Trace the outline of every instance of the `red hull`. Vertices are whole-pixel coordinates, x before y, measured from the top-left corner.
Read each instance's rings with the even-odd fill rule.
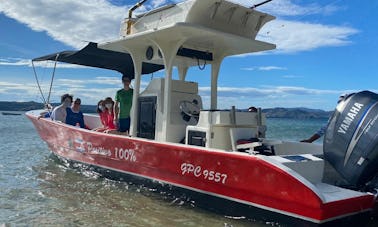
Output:
[[[317,193],[284,170],[258,157],[235,152],[227,152],[170,143],[160,143],[149,140],[105,134],[83,129],[77,128],[43,119],[38,119],[31,114],[27,114],[35,126],[43,140],[47,142],[50,149],[59,156],[72,160],[150,179],[161,181],[176,186],[249,205],[312,222],[321,223],[358,213],[369,211],[374,205],[374,195],[366,194],[356,197],[325,203]]]

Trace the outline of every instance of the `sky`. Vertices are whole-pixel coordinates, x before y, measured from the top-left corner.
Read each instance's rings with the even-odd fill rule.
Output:
[[[364,90],[378,92],[378,85],[376,77],[378,70],[377,58],[378,46],[378,1],[372,0],[363,1],[351,0],[274,0],[256,9],[276,16],[276,20],[265,25],[258,35],[256,39],[277,44],[276,50],[260,53],[228,57],[224,60],[219,75],[218,108],[229,108],[234,105],[238,108],[247,108],[253,106],[265,108],[280,107],[302,107],[327,110],[334,109],[339,95]],[[90,41],[99,43],[118,39],[121,21],[128,15],[128,9],[138,1],[131,0],[35,0],[31,1],[19,0],[0,0],[0,101],[31,101],[42,102],[42,97],[37,87],[35,77],[31,63],[31,59],[59,51],[80,49]],[[81,98],[83,104],[96,104],[98,100],[109,96],[114,97],[116,91],[122,87],[120,74],[114,71],[64,65],[58,64],[55,73],[50,102],[59,102],[61,94],[68,93]],[[209,108],[210,82],[208,74],[211,67],[207,65],[204,71],[194,68],[189,70],[187,79],[199,82],[199,91],[204,103],[204,108]],[[36,65],[36,71],[45,99],[48,95],[54,65],[50,61]],[[159,6],[180,1],[151,0],[135,13],[141,13]],[[163,71],[141,77],[144,88],[152,78],[163,77]],[[232,0],[247,7],[262,2],[262,0]],[[178,77],[175,70],[174,78]]]

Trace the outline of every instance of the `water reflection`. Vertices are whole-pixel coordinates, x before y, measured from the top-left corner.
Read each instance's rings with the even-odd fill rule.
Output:
[[[176,197],[166,190],[162,190],[143,185],[135,184],[131,182],[123,182],[111,180],[102,177],[97,173],[78,164],[71,164],[57,160],[52,154],[46,166],[35,167],[35,170],[38,174],[40,193],[44,198],[47,198],[46,204],[49,211],[44,215],[37,217],[31,222],[37,222],[43,224],[60,222],[69,225],[89,225],[93,224],[100,225],[131,226],[266,226],[265,224],[253,222],[247,220],[221,216],[195,207],[194,202],[184,196]]]

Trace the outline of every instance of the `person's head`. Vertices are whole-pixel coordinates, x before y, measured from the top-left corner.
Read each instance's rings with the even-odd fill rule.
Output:
[[[64,104],[64,106],[69,107],[71,105],[73,98],[73,96],[68,94],[65,94],[61,96],[61,104]]]
[[[337,103],[340,103],[343,99],[344,101],[344,99],[346,96],[346,94],[341,94],[338,99]]]
[[[104,101],[104,103],[103,101],[105,107],[109,110],[112,110],[114,103],[114,102],[111,97],[107,97]]]
[[[129,84],[130,86],[131,80],[128,76],[124,75],[122,77],[122,82],[126,88],[126,85],[128,88]]]
[[[345,100],[349,97],[353,95],[355,93],[344,93],[346,94],[342,94],[340,95],[338,100],[337,103],[339,103],[344,100]]]
[[[257,108],[252,106],[248,108],[248,112],[257,112]]]
[[[80,98],[76,98],[75,101],[74,101],[72,106],[76,109],[80,109],[81,101],[81,99]]]
[[[96,112],[99,113],[103,112],[105,110],[104,101],[105,100],[100,100],[97,105],[97,109]]]

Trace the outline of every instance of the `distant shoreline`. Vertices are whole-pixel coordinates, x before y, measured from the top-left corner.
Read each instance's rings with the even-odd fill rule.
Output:
[[[293,108],[287,108],[278,107],[274,108],[266,108],[261,111],[266,114],[267,118],[280,118],[303,119],[325,119],[329,118],[333,111],[326,111],[318,109],[302,108],[303,107]],[[27,102],[18,102],[0,101],[0,111],[27,111],[37,109],[41,109],[45,106],[42,103],[38,103],[33,101]],[[82,105],[81,110],[86,113],[96,113],[96,105]],[[58,103],[53,103],[53,107],[59,105]],[[245,109],[241,109],[238,111],[248,111]]]
[[[4,101],[0,101],[0,110],[1,112],[8,111],[26,111],[38,109],[43,109],[44,107],[44,105],[45,104],[32,101],[28,102],[14,102]],[[96,113],[96,105],[81,105],[81,110],[86,113]],[[58,103],[52,103],[53,106],[57,106],[60,104]]]

